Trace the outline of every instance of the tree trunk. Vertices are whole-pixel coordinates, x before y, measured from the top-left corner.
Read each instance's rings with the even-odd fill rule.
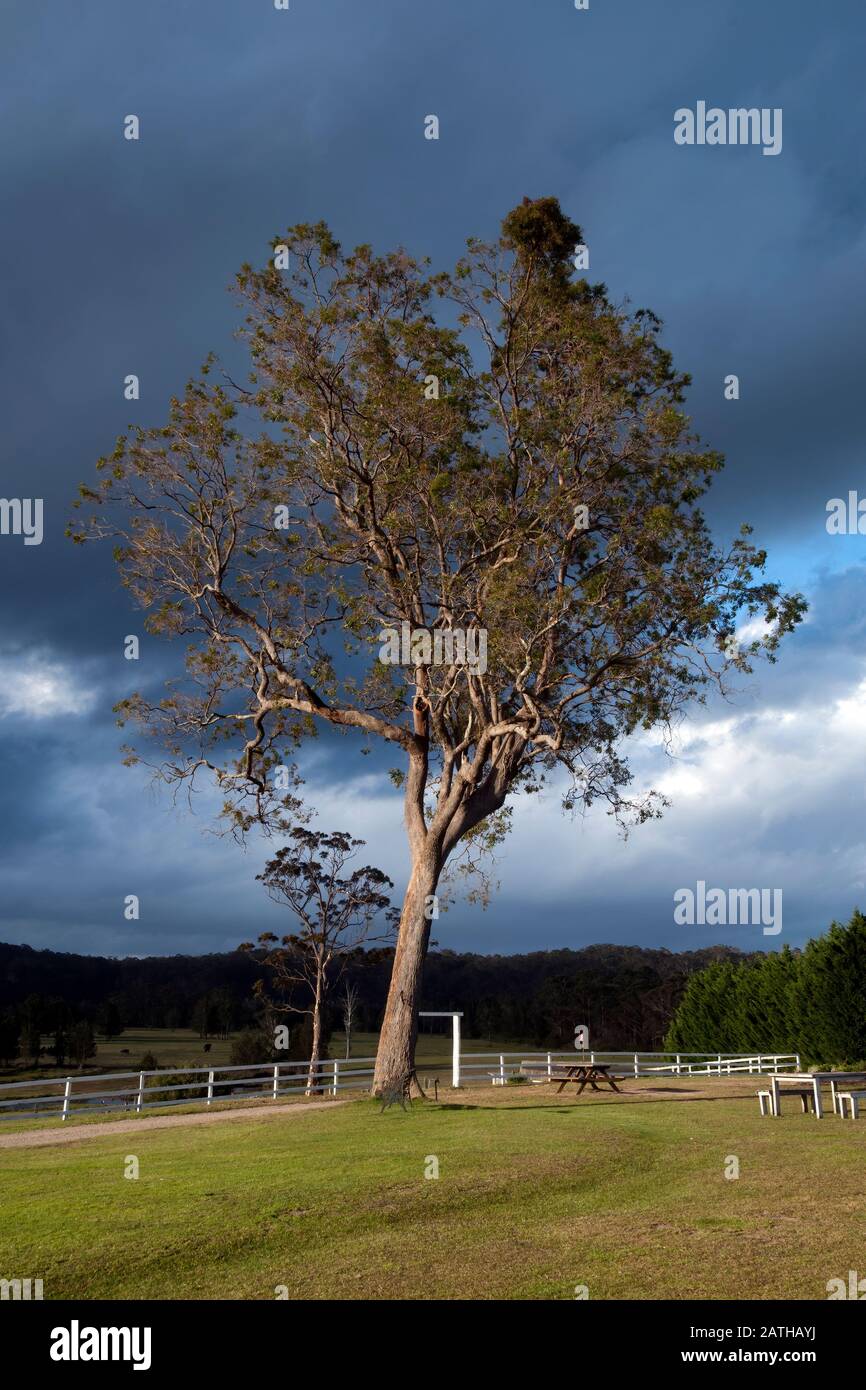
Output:
[[[417,1034],[417,1015],[422,974],[430,935],[430,921],[424,913],[428,897],[435,892],[440,867],[435,858],[425,854],[413,867],[403,905],[389,990],[379,1042],[372,1087],[373,1095],[379,1095],[396,1090],[411,1077],[410,1095],[424,1097],[415,1075],[415,1049]]]
[[[322,985],[321,972],[317,973],[316,988],[312,1018],[312,1040],[310,1062],[306,1091],[307,1095],[322,1094],[322,1087],[319,1072],[321,1044],[321,1015]]]

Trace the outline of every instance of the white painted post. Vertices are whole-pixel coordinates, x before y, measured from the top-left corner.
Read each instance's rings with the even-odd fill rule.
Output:
[[[210,1069],[208,1076],[207,1103],[209,1106],[212,1102],[214,1086],[214,1071]]]
[[[500,1082],[503,1086],[505,1083],[505,1072],[504,1055],[500,1053],[499,1060]]]
[[[458,1013],[453,1013],[452,1018],[452,1087],[456,1089],[460,1088],[461,1081],[460,1064],[460,1050],[461,1040],[460,1017]]]
[[[549,1080],[552,1076],[552,1058],[550,1052],[547,1055],[547,1072]]]
[[[780,1102],[779,1083],[774,1073],[771,1082],[771,1112],[774,1117],[780,1117]]]
[[[139,1081],[138,1092],[136,1102],[136,1112],[140,1112],[143,1104],[143,1096],[145,1085],[145,1073],[141,1072],[139,1075]]]
[[[591,1051],[590,1058],[590,1062],[591,1066],[595,1066],[595,1053]]]
[[[680,1054],[676,1054],[676,1074],[681,1076],[681,1059]]]
[[[761,1055],[758,1055],[757,1061],[758,1063],[758,1074],[762,1074],[762,1068],[763,1064]]]
[[[795,1054],[796,1066],[796,1071],[800,1072],[801,1066],[801,1060],[799,1054]]]
[[[722,1058],[720,1052],[718,1055],[718,1067],[717,1073],[720,1077],[722,1073]]]
[[[279,1083],[279,1063],[274,1065],[273,1074],[273,1093],[272,1097],[275,1101],[278,1097]]]
[[[65,1083],[62,1116],[64,1122],[68,1117],[69,1112],[72,1082],[72,1077],[67,1077]]]
[[[819,1119],[823,1117],[823,1106],[821,1094],[821,1085],[819,1076],[816,1074],[813,1078],[813,1097],[815,1117]],[[837,1105],[836,1087],[835,1083],[831,1082],[831,1091],[834,1113],[836,1113]],[[779,1083],[776,1080],[777,1089]]]
[[[332,1069],[333,1074],[332,1087],[332,1095],[337,1096],[339,1070],[339,1063],[338,1059],[334,1059]]]
[[[634,1076],[638,1078],[639,1072],[639,1060],[638,1053],[634,1053]]]

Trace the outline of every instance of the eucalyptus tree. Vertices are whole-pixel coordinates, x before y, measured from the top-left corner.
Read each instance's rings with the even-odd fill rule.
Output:
[[[352,1039],[355,1028],[355,1020],[359,1010],[360,1000],[360,991],[355,983],[347,979],[344,983],[341,998],[341,1009],[345,1040],[345,1056],[346,1060],[350,1059]]]
[[[277,994],[274,998],[264,980],[256,981],[256,994],[268,1004],[268,1015],[287,1013],[309,1015],[312,1024],[307,1092],[321,1091],[322,1021],[329,991],[346,960],[366,944],[387,939],[398,920],[387,892],[394,884],[380,870],[369,865],[347,870],[348,863],[365,843],[343,832],[322,832],[295,825],[285,843],[258,876],[272,900],[290,911],[294,929],[279,936],[269,930],[258,936],[259,959],[267,966]],[[257,949],[247,941],[239,949],[252,952]]]
[[[623,740],[636,731],[666,725],[761,654],[773,659],[780,640],[801,618],[803,601],[763,577],[765,559],[744,528],[728,545],[715,542],[698,504],[723,460],[696,439],[682,405],[689,378],[675,370],[654,313],[612,302],[605,287],[577,277],[573,265],[583,234],[550,197],[516,206],[492,243],[471,239],[452,273],[436,273],[402,249],[378,256],[365,244],[345,254],[324,224],[295,226],[275,241],[265,267],[243,266],[238,277],[250,380],[215,379],[214,359],[172,404],[163,428],[133,428],[101,462],[98,485],[81,489],[89,524],[71,528],[76,538],[114,534],[121,578],[147,613],[149,631],[187,642],[186,669],[161,701],[135,695],[119,708],[167,747],[159,774],[179,786],[209,771],[224,791],[225,813],[239,835],[291,805],[289,753],[322,725],[353,732],[395,751],[407,841],[407,883],[374,1080],[377,1093],[413,1073],[420,982],[441,876],[464,853],[487,849],[507,831],[509,812],[551,780],[569,810],[601,800],[624,823],[660,814],[662,799],[632,794]],[[732,638],[745,618],[759,635],[739,647]]]

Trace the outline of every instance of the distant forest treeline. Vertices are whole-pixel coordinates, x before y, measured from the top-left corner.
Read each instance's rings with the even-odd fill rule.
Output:
[[[720,946],[685,952],[615,945],[595,945],[579,950],[551,950],[519,955],[482,955],[434,949],[425,966],[422,1009],[463,1011],[463,1034],[490,1040],[518,1038],[554,1048],[571,1047],[576,1023],[589,1024],[592,1045],[599,1048],[652,1050],[661,1048],[690,976],[714,962],[748,960],[732,947]],[[254,1026],[259,1021],[252,988],[264,970],[254,954],[238,952],[206,955],[114,959],[37,950],[24,945],[0,944],[0,1009],[9,1030],[22,1012],[32,1015],[41,1002],[47,1011],[62,1004],[74,1017],[99,1027],[109,1005],[114,1027],[195,1028],[205,1035]],[[358,952],[347,961],[346,976],[357,988],[359,1000],[354,1027],[358,1031],[378,1031],[394,954],[391,949]],[[341,1028],[337,990],[331,991],[330,1028]]]

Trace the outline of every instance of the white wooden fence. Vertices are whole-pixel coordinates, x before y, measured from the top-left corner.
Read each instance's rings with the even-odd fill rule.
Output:
[[[78,1113],[115,1110],[139,1112],[161,1108],[258,1099],[273,1099],[292,1094],[337,1094],[340,1090],[365,1091],[371,1087],[375,1058],[327,1059],[319,1064],[311,1087],[308,1062],[285,1062],[238,1066],[185,1067],[146,1071],[72,1075],[51,1080],[36,1078],[22,1082],[0,1082],[0,1120],[60,1116],[64,1120]],[[503,1083],[519,1073],[522,1062],[546,1063],[549,1076],[564,1065],[587,1061],[610,1064],[615,1074],[698,1076],[775,1073],[801,1069],[798,1054],[653,1053],[627,1052],[524,1052],[464,1054],[447,1062],[453,1067],[452,1085]],[[418,1059],[418,1071],[422,1075],[447,1069],[439,1060]]]
[[[373,1074],[375,1058],[328,1059],[318,1064],[312,1086],[309,1080],[310,1062],[286,1062],[236,1066],[222,1065],[200,1068],[184,1067],[145,1071],[74,1075],[47,1081],[40,1079],[0,1084],[0,1120],[29,1118],[61,1114],[62,1119],[87,1111],[128,1110],[137,1112],[170,1106],[210,1104],[227,1100],[272,1099],[291,1094],[336,1094],[340,1089],[368,1090]],[[101,1084],[114,1083],[109,1090]]]
[[[700,1075],[711,1076],[776,1073],[786,1069],[800,1070],[799,1054],[662,1053],[593,1051],[580,1052],[572,1050],[568,1052],[514,1052],[461,1054],[461,1075],[467,1082],[493,1080],[502,1083],[519,1074],[523,1061],[531,1061],[535,1068],[546,1063],[548,1076],[565,1066],[578,1063],[609,1064],[614,1074],[634,1076],[669,1075],[685,1076]]]

